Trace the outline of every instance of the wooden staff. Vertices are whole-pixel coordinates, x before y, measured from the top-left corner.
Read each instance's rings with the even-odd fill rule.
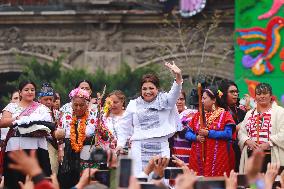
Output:
[[[201,83],[198,83],[198,92],[199,112],[200,116],[199,117],[200,129],[204,129],[205,128],[204,123],[204,118],[203,114],[204,114],[202,102],[202,88]],[[202,159],[204,162],[205,158],[205,154],[204,149],[205,151],[205,145],[203,141],[202,146]]]

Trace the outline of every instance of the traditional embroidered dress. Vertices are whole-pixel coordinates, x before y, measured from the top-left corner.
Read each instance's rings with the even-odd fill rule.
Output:
[[[28,152],[32,149],[36,150],[39,163],[45,174],[48,176],[51,174],[51,170],[49,158],[47,148],[47,143],[46,138],[52,129],[53,131],[55,126],[52,122],[52,118],[50,114],[50,110],[45,106],[35,102],[27,108],[23,108],[16,103],[11,103],[6,106],[3,111],[7,111],[11,113],[13,118],[21,115],[20,119],[15,121],[14,126],[16,126],[14,129],[13,135],[8,141],[6,147],[6,153],[4,161],[5,165],[4,166],[5,186],[15,189],[19,188],[18,181],[25,181],[25,175],[23,175],[17,171],[9,169],[8,164],[12,162],[8,156],[8,152],[22,149]]]
[[[151,102],[146,102],[140,97],[134,100],[130,101],[124,114],[118,124],[119,126],[117,131],[118,139],[117,146],[125,146],[127,140],[130,135],[132,135],[131,154],[134,161],[134,175],[138,176],[142,172],[144,167],[148,162],[152,156],[159,155],[168,157],[170,156],[170,152],[168,140],[177,130],[177,125],[178,113],[175,105],[180,93],[181,88],[182,86],[174,82],[171,90],[167,93],[159,92],[156,98]]]
[[[270,155],[272,163],[280,163],[281,166],[284,166],[284,131],[284,108],[280,107],[273,101],[272,107],[269,111],[264,113],[262,118],[260,115],[259,124],[259,135],[260,133],[259,141],[264,142],[270,140],[273,145],[271,148],[271,155]],[[247,162],[248,156],[248,148],[245,142],[250,139],[250,136],[252,136],[254,140],[257,140],[257,134],[256,136],[257,130],[253,126],[256,121],[255,117],[257,113],[255,109],[251,109],[253,110],[248,111],[243,121],[240,125],[240,129],[238,134],[239,144],[242,151],[240,163],[240,173],[244,173],[244,168]]]
[[[172,155],[174,155],[185,162],[186,165],[190,164],[189,163],[189,158],[191,147],[191,142],[185,139],[185,133],[188,128],[188,125],[192,119],[195,113],[197,113],[197,110],[191,109],[187,109],[185,110],[179,114],[180,120],[178,132],[172,137],[170,141],[171,141],[172,145],[171,149]]]
[[[251,139],[252,140],[259,143],[260,144],[266,142],[267,142],[270,140],[271,130],[271,108],[269,111],[265,112],[262,114],[257,113],[257,111],[254,111],[248,119],[248,121],[246,125],[246,128],[248,132],[248,135]]]
[[[91,150],[91,142],[93,145],[95,141],[94,138],[97,122],[96,112],[92,111],[88,111],[88,116],[86,120],[86,124],[85,133],[86,139],[84,140],[83,147],[78,153],[72,148],[70,139],[71,133],[72,112],[70,110],[69,112],[65,112],[62,116],[59,124],[59,128],[64,128],[66,133],[64,141],[65,145],[64,150],[64,155],[63,162],[59,169],[60,176],[60,180],[63,188],[69,188],[75,185],[79,180],[80,174],[83,169],[90,167],[96,167],[98,165],[89,160],[91,151],[96,147],[94,144]],[[103,139],[101,133],[96,136],[97,143],[100,147],[104,147],[108,142]],[[76,139],[79,144],[79,132],[81,123],[81,119],[78,119],[75,125],[75,129],[77,130]],[[107,135],[108,130],[104,127],[105,134]],[[68,109],[71,110],[73,109]]]
[[[232,137],[232,131],[235,126],[234,121],[230,113],[221,108],[219,108],[214,111],[205,114],[207,129],[209,130],[209,134],[204,143],[197,142],[196,139],[199,128],[200,130],[199,116],[200,116],[199,112],[195,115],[190,123],[190,128],[187,132],[185,136],[188,140],[192,141],[191,151],[189,163],[189,168],[192,169],[198,173],[198,175],[207,176],[223,176],[224,172],[228,174],[234,167],[234,154],[231,143]],[[203,153],[204,155],[204,162],[203,159]],[[204,150],[204,153],[201,151]]]
[[[246,125],[245,125],[248,135],[249,138],[254,141],[260,144],[262,143],[266,143],[270,141],[271,131],[272,127],[271,122],[271,117],[272,111],[270,108],[268,111],[261,114],[259,113],[254,109],[249,117]],[[266,156],[265,156],[262,168],[262,172],[266,172],[267,164],[267,163],[271,162],[271,154],[270,149],[267,153],[266,151]],[[252,150],[250,149],[248,149],[249,155],[250,156],[252,152]]]

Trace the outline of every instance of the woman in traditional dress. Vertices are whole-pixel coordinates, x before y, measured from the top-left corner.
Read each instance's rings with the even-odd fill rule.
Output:
[[[189,157],[191,148],[191,143],[187,140],[185,138],[185,133],[188,127],[188,125],[194,115],[197,111],[198,110],[192,109],[188,109],[186,106],[186,93],[182,90],[176,104],[179,115],[180,120],[178,120],[179,123],[178,130],[172,138],[171,136],[170,142],[171,150],[171,154],[174,155],[180,159],[183,160],[186,165],[188,165],[189,161]]]
[[[92,83],[88,80],[82,80],[78,82],[77,82],[75,86],[75,88],[79,88],[84,90],[88,92],[90,96],[90,100],[87,102],[89,107],[87,108],[92,109],[95,111],[97,110],[97,100],[95,98],[91,98],[93,92],[92,89]],[[72,102],[71,102],[64,104],[60,109],[61,115],[63,114],[61,113],[66,113],[71,112],[72,114]]]
[[[240,102],[239,96],[239,92],[238,87],[235,82],[229,81],[224,81],[220,84],[219,88],[221,92],[222,91],[223,94],[221,98],[222,103],[225,105],[225,110],[230,112],[237,126],[236,127],[236,132],[232,131],[237,135],[233,137],[233,147],[235,154],[235,169],[234,167],[235,172],[239,172],[239,166],[241,154],[239,146],[238,147],[237,133],[239,129],[238,124],[242,122],[245,116],[246,112],[239,107],[239,100]]]
[[[177,126],[178,113],[176,107],[176,103],[182,87],[182,79],[181,70],[174,64],[165,63],[165,66],[175,74],[176,78],[169,93],[159,92],[159,81],[158,77],[152,74],[147,74],[142,77],[141,84],[141,96],[135,99],[130,101],[123,116],[119,122],[119,125],[117,134],[118,138],[117,147],[117,151],[121,152],[126,143],[129,136],[131,136],[131,155],[134,160],[134,175],[137,176],[143,171],[143,169],[147,164],[151,157],[157,155],[164,156],[169,158],[170,154],[168,139],[176,132]]]
[[[202,97],[202,102],[205,110],[203,118],[205,120],[204,127],[201,129],[200,116],[202,116],[201,112],[196,113],[190,123],[189,128],[185,135],[186,139],[192,142],[190,158],[189,163],[189,168],[197,172],[198,175],[207,176],[223,176],[225,171],[228,175],[234,165],[234,152],[232,148],[231,142],[232,138],[232,132],[235,126],[234,120],[229,112],[224,110],[223,105],[220,101],[220,97],[222,94],[219,90],[219,93],[215,87],[211,87],[204,90]]]
[[[6,152],[4,162],[4,166],[5,186],[12,189],[16,189],[19,188],[18,181],[25,181],[25,175],[23,175],[19,172],[14,170],[9,169],[8,165],[12,161],[9,157],[9,152],[22,149],[28,152],[31,150],[36,150],[37,157],[42,168],[45,174],[48,176],[51,174],[51,170],[49,158],[47,148],[47,144],[46,137],[54,128],[50,111],[47,107],[41,104],[34,101],[35,97],[36,85],[32,82],[28,81],[24,81],[19,84],[20,103],[11,103],[6,106],[3,111],[3,117],[0,124],[1,127],[10,127],[6,140],[7,140],[6,148]]]
[[[77,88],[70,92],[69,96],[71,100],[72,106],[72,112],[65,112],[62,116],[60,121],[61,129],[62,127],[65,131],[64,145],[58,148],[60,151],[64,151],[64,154],[62,164],[59,168],[59,172],[60,176],[59,180],[62,188],[69,188],[75,185],[79,180],[81,171],[88,167],[92,167],[96,166],[93,162],[89,160],[91,151],[94,147],[99,146],[108,140],[108,130],[101,125],[97,125],[98,122],[96,113],[90,109],[88,109],[88,105],[90,98],[90,93],[83,89]]]
[[[284,109],[280,106],[277,105],[273,98],[272,94],[272,89],[270,85],[266,83],[261,83],[256,86],[255,91],[256,97],[257,107],[252,109],[248,111],[243,121],[240,125],[240,129],[238,135],[239,143],[241,151],[242,149],[240,164],[240,173],[244,173],[244,169],[247,163],[248,156],[250,156],[253,150],[260,149],[264,150],[266,155],[263,163],[262,172],[266,172],[267,163],[278,163],[282,166],[284,166],[284,113]]]

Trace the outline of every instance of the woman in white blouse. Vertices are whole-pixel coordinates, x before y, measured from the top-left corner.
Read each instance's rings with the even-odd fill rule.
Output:
[[[113,136],[115,141],[116,141],[117,137],[117,129],[118,125],[117,124],[123,115],[123,114],[125,111],[125,104],[126,98],[123,92],[119,90],[115,90],[108,95],[107,99],[111,100],[111,103],[110,112],[106,114],[104,114],[104,121],[108,129],[109,129]]]
[[[166,63],[165,65],[176,77],[171,89],[168,93],[163,92],[159,92],[159,79],[154,74],[147,74],[142,77],[141,84],[141,96],[135,99],[130,101],[123,116],[118,124],[119,126],[117,132],[117,151],[120,152],[125,145],[129,136],[131,136],[131,154],[134,161],[134,175],[138,176],[143,170],[152,156],[158,155],[168,157],[170,156],[170,152],[168,140],[177,130],[177,122],[178,114],[176,106],[176,103],[182,88],[182,79],[181,70],[174,64]]]
[[[23,175],[19,172],[8,168],[9,163],[11,163],[11,159],[9,157],[9,152],[17,150],[25,150],[27,153],[31,150],[36,150],[37,157],[40,165],[46,175],[49,176],[51,173],[50,163],[47,149],[47,145],[46,136],[53,130],[55,125],[52,122],[52,118],[49,109],[45,106],[34,101],[35,95],[36,87],[34,83],[29,81],[22,81],[19,85],[20,102],[16,103],[10,103],[4,108],[3,112],[3,116],[1,120],[0,127],[9,127],[10,129],[7,135],[8,140],[5,146],[6,150],[4,162],[4,167],[5,185],[7,188],[11,188],[15,189],[19,188],[18,181],[25,181],[25,175]]]

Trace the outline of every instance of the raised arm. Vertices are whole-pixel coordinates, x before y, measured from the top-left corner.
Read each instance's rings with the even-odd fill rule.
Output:
[[[172,64],[167,62],[166,61],[165,65],[175,76],[176,83],[179,85],[181,85],[183,81],[181,72],[180,67],[179,69],[173,61]]]
[[[175,106],[176,103],[181,91],[182,87],[182,81],[183,83],[182,77],[181,70],[176,66],[174,62],[172,63],[174,64],[166,63],[165,62],[165,66],[175,75],[175,81],[172,86],[170,90],[167,94],[167,97],[168,105],[171,107]]]

